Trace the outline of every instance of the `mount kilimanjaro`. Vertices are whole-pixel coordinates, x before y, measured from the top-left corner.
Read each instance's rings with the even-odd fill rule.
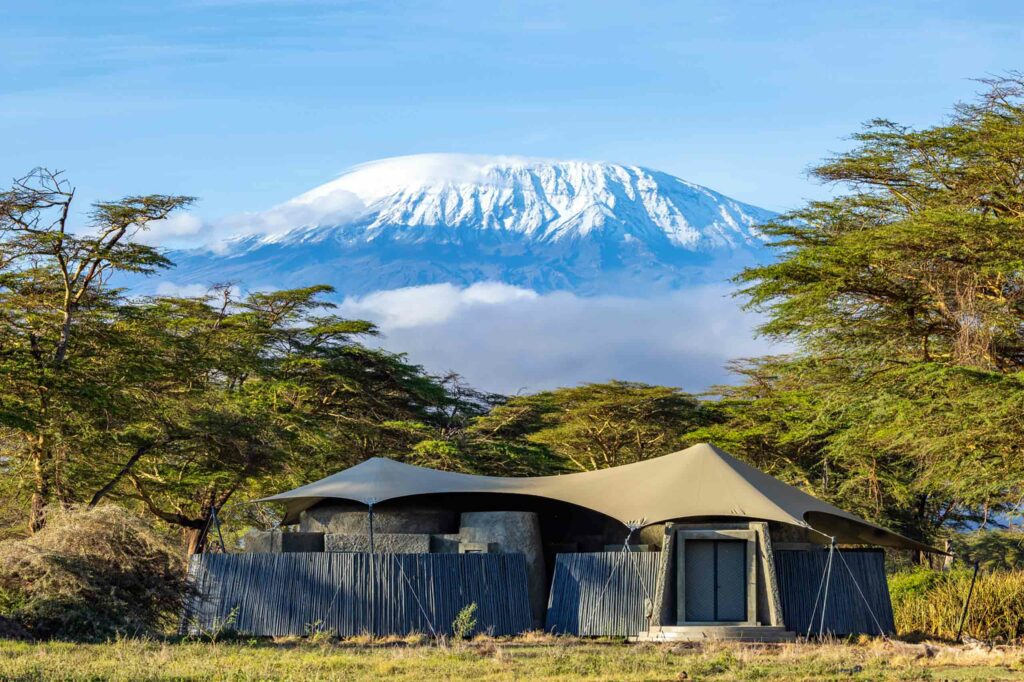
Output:
[[[266,211],[245,216],[238,224],[243,233],[214,246],[169,252],[177,267],[166,276],[179,285],[234,281],[250,288],[303,286],[322,282],[334,286],[340,296],[362,295],[373,291],[447,282],[462,286],[484,281],[496,281],[544,292],[563,290],[583,295],[606,294],[642,295],[726,278],[740,266],[764,259],[766,248],[757,226],[776,215],[665,173],[641,167],[608,163],[440,154],[388,158],[356,166],[336,179]]]

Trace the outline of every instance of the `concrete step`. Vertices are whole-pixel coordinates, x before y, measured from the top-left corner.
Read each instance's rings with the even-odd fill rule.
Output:
[[[779,626],[742,626],[720,625],[683,625],[681,626],[656,626],[639,634],[630,640],[639,642],[646,641],[655,642],[724,640],[731,641],[764,642],[778,642],[795,641],[796,633]]]

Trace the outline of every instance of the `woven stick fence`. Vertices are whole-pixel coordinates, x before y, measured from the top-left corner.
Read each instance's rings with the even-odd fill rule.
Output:
[[[515,634],[531,629],[532,621],[527,590],[527,569],[522,554],[380,554],[319,552],[270,554],[209,554],[193,556],[188,570],[197,594],[186,610],[182,629],[194,632],[223,628],[255,636],[302,635],[317,631],[332,631],[340,636],[406,634],[412,633],[449,634],[457,613],[470,604],[476,604],[477,631],[501,635]]]
[[[602,552],[602,553],[557,554],[546,624],[547,629],[555,633],[588,636],[633,636],[647,629],[655,592],[660,554],[656,552]]]

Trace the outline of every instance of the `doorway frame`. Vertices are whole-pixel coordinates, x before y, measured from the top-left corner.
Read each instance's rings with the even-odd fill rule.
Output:
[[[675,529],[675,544],[677,619],[677,625],[757,626],[757,568],[758,546],[757,532],[753,529],[719,529],[707,528],[699,529],[679,527]],[[746,619],[741,621],[685,621],[685,606],[686,584],[685,559],[686,545],[687,540],[745,541],[746,605]]]

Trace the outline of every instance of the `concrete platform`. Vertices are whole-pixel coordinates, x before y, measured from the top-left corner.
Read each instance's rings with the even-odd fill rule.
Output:
[[[722,641],[763,642],[784,642],[795,641],[796,633],[781,626],[740,626],[718,625],[684,625],[682,626],[656,626],[629,639],[630,641],[645,642],[690,642],[715,640]]]

